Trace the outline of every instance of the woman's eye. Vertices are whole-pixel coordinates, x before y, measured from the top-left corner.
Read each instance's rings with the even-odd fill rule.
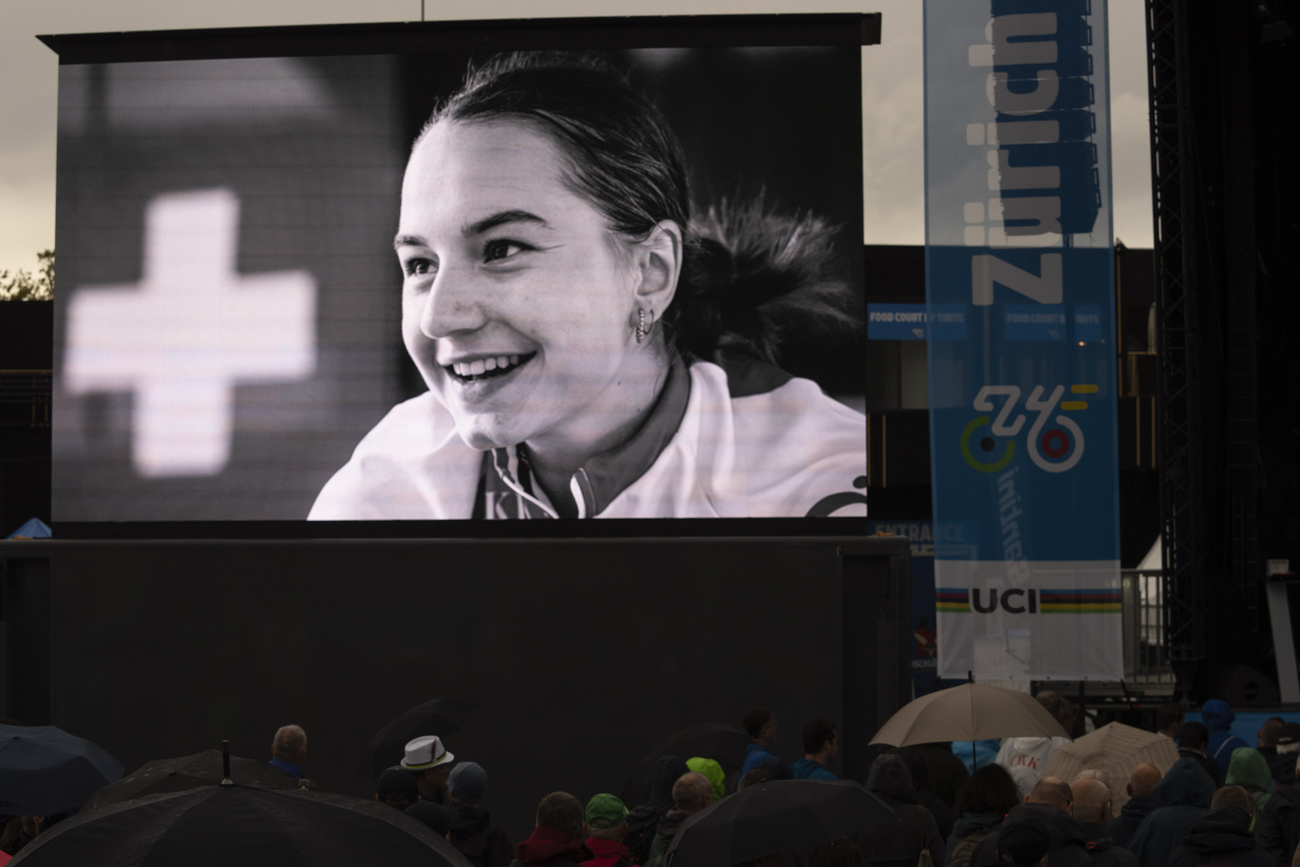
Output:
[[[490,241],[484,247],[484,262],[494,262],[510,258],[527,249],[527,246],[515,241],[501,239]]]
[[[403,264],[403,269],[407,277],[427,275],[433,273],[435,269],[433,261],[429,259],[421,258],[414,258],[406,260]]]

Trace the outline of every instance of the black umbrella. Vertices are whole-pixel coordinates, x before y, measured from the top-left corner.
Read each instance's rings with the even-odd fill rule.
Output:
[[[217,785],[227,778],[240,785],[279,789],[296,789],[299,781],[293,775],[266,762],[226,755],[220,750],[211,749],[188,756],[150,761],[120,780],[99,790],[85,804],[83,809],[90,809],[145,796]],[[228,758],[228,769],[223,763]]]
[[[674,733],[669,739],[648,754],[625,784],[622,791],[622,800],[629,805],[641,804],[649,798],[655,764],[660,757],[669,755],[678,756],[684,760],[694,757],[714,759],[728,775],[735,773],[742,765],[745,750],[751,739],[744,731],[729,725],[717,723],[703,723]]]
[[[123,776],[123,766],[105,750],[92,742],[72,735],[54,726],[24,726],[0,725],[0,814],[14,814],[48,816],[78,809],[95,790]]]
[[[669,846],[668,855],[672,867],[726,867],[774,853],[792,850],[798,851],[852,834],[861,828],[878,803],[863,787],[851,781],[783,780],[750,786],[687,818]]]
[[[436,735],[443,737],[460,729],[468,715],[477,706],[474,702],[458,699],[432,699],[405,711],[382,728],[364,749],[359,765],[358,775],[365,777],[376,777],[386,768],[396,764],[403,758],[405,745],[412,739],[426,735]]]
[[[469,861],[429,828],[385,804],[356,798],[297,790],[275,790],[228,784],[150,796],[79,813],[33,840],[12,863],[16,867],[66,867],[83,863],[102,867],[148,867],[152,865],[185,865],[189,867],[283,867],[300,864],[315,867],[355,867],[360,864],[436,867],[471,867]]]

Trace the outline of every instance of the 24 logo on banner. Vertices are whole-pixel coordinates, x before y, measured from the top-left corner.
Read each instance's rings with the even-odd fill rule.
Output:
[[[1021,399],[1021,388],[1013,385],[989,385],[980,389],[971,406],[982,414],[995,410],[994,397],[1004,398],[996,418],[983,414],[975,417],[964,428],[961,438],[962,455],[968,464],[978,472],[991,473],[1005,469],[1015,456],[1018,437],[1028,417],[1025,413],[1015,413]],[[1043,385],[1034,386],[1024,403],[1025,410],[1037,414],[1027,433],[1027,447],[1031,461],[1042,470],[1052,473],[1066,472],[1076,466],[1084,454],[1085,440],[1082,428],[1065,412],[1087,410],[1086,400],[1062,401],[1066,386],[1056,385],[1045,399]],[[1069,387],[1072,394],[1092,394],[1099,390],[1096,384],[1074,384]],[[975,448],[989,456],[986,460],[976,454]],[[996,455],[999,438],[1005,442]],[[1058,408],[1061,412],[1053,417]]]

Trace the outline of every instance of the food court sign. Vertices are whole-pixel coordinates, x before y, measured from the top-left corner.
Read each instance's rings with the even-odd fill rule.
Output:
[[[1122,671],[1116,442],[1115,330],[1105,0],[927,0],[925,10],[927,268],[927,305],[933,314],[964,311],[962,333],[934,329],[927,334],[936,539],[935,560],[940,676],[1026,679],[1120,679]]]

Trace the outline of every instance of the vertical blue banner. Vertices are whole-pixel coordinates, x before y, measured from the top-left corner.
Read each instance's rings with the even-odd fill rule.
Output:
[[[964,309],[965,336],[928,331],[939,676],[1008,679],[1121,679],[1122,675],[1116,426],[1114,278],[1105,0],[925,0],[927,305],[930,311]]]

